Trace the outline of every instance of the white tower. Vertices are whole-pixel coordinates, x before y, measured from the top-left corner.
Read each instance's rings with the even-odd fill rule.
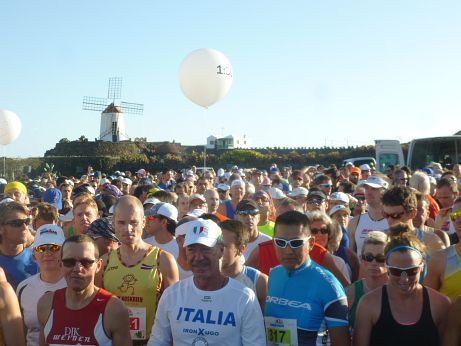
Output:
[[[99,139],[103,141],[116,142],[125,140],[129,140],[128,136],[125,129],[124,114],[119,106],[117,106],[112,102],[101,114],[100,136]]]
[[[122,79],[119,77],[109,78],[108,98],[84,97],[83,104],[83,109],[86,110],[100,111],[101,112],[100,134],[99,139],[103,141],[114,142],[124,141],[130,139],[126,132],[124,118],[124,114],[143,114],[143,104],[120,102],[120,106],[115,104],[115,99],[121,99],[121,91]]]

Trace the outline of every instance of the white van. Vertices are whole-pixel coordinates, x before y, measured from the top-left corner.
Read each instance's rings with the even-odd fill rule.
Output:
[[[398,165],[402,166],[405,165],[405,162],[400,142],[397,140],[375,140],[376,167],[380,172],[385,173],[385,170],[388,165]]]

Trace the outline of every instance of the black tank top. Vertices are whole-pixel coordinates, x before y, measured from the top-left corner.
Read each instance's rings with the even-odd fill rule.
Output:
[[[432,319],[429,296],[426,288],[423,286],[423,307],[421,317],[417,323],[410,325],[402,325],[395,321],[392,315],[389,303],[386,284],[382,288],[382,298],[381,313],[377,323],[372,327],[370,342],[370,346],[386,346],[391,345],[396,346],[403,345],[434,346],[439,345],[439,335],[437,327]]]

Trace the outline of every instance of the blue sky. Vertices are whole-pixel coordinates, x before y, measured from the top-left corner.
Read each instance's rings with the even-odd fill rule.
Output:
[[[126,115],[127,133],[132,137],[147,137],[149,141],[175,140],[184,144],[202,144],[208,134],[246,134],[256,147],[277,146],[283,147],[372,144],[374,139],[398,139],[405,141],[420,137],[452,134],[461,129],[459,122],[461,110],[461,45],[461,1],[261,1],[257,0],[209,1],[61,1],[17,1],[0,2],[0,108],[15,111],[21,119],[23,128],[20,138],[5,148],[7,156],[19,157],[40,156],[62,138],[76,139],[83,134],[92,140],[99,135],[100,113],[82,110],[82,96],[105,97],[109,77],[123,76],[122,100],[144,104],[144,115]],[[206,111],[186,99],[179,88],[178,74],[181,61],[193,50],[206,47],[222,51],[233,65],[233,85],[228,95]]]

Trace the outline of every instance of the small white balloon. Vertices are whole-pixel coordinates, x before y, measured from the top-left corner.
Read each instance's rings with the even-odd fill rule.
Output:
[[[191,52],[183,61],[180,67],[179,77],[181,90],[188,99],[201,106],[207,108],[221,99],[227,94],[231,87],[233,79],[232,67],[226,56],[221,52],[213,49],[203,48]]]
[[[22,126],[20,118],[13,112],[8,110],[0,110],[0,145],[7,145],[11,143],[18,138],[21,132]]]

